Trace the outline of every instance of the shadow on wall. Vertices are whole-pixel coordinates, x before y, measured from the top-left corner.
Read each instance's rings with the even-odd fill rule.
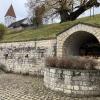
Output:
[[[4,72],[8,72],[6,66],[4,64],[0,64],[0,70]]]
[[[12,70],[8,70],[6,65],[0,63],[0,71],[2,71],[6,73],[13,73],[13,71]]]
[[[1,72],[8,73],[18,74],[25,75],[30,75],[34,76],[43,77],[44,73],[44,68],[36,68],[32,71],[28,70],[25,71],[23,70],[19,72],[15,71],[11,68],[6,68],[8,67],[3,64],[0,64],[0,72],[3,73]]]

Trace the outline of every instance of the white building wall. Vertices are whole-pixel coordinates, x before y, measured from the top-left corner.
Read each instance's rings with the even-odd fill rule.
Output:
[[[17,20],[15,19],[17,18],[10,16],[6,16],[5,19],[5,25],[8,26]]]

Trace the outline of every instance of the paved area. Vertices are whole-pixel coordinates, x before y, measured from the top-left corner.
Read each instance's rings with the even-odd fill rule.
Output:
[[[89,99],[85,98],[80,99],[82,98],[77,99],[79,98],[72,98],[68,97],[64,94],[63,93],[55,92],[45,88],[43,85],[43,79],[41,78],[29,76],[19,75],[13,74],[9,74],[1,73],[0,76],[0,100],[100,100],[100,98],[87,98]]]

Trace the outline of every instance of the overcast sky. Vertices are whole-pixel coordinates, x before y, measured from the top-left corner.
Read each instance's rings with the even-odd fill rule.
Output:
[[[4,23],[4,17],[10,5],[12,4],[14,8],[16,14],[17,20],[22,19],[28,16],[28,10],[26,6],[25,7],[25,3],[28,1],[26,0],[0,0],[0,23]],[[98,8],[95,9],[95,14],[100,14],[100,7]],[[90,15],[90,11],[88,11],[86,12],[80,16],[85,16]]]

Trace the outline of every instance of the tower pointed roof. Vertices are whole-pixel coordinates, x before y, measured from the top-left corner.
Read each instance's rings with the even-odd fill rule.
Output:
[[[8,16],[16,17],[13,6],[12,7],[12,3],[8,10],[6,14],[5,13],[5,17]]]

